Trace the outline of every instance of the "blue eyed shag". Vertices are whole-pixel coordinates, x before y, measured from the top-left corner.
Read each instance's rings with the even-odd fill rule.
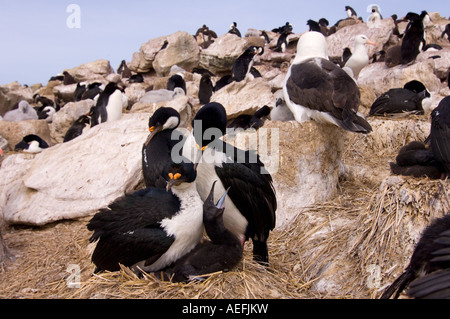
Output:
[[[197,192],[195,184],[196,172],[192,163],[188,162],[177,164],[173,163],[169,164],[166,171],[167,185],[166,189],[162,189],[149,187],[123,196],[117,199],[106,208],[96,213],[87,225],[88,230],[93,231],[90,241],[96,243],[95,249],[92,255],[92,261],[96,266],[95,272],[107,270],[112,271],[120,270],[120,264],[130,268],[137,273],[141,270],[148,272],[158,271],[168,266],[193,249],[200,241],[203,231],[203,204]]]
[[[193,135],[185,141],[183,151],[184,157],[193,158],[197,164],[197,187],[202,200],[206,199],[211,189],[213,183],[217,180],[214,196],[219,196],[224,193],[226,189],[230,188],[225,200],[224,225],[243,242],[249,239],[253,241],[253,256],[255,260],[263,264],[268,264],[269,260],[267,242],[271,230],[275,227],[277,203],[276,195],[272,183],[272,177],[265,168],[255,151],[243,151],[219,139],[225,134],[227,117],[224,107],[219,103],[211,102],[200,109],[192,121]],[[193,157],[189,152],[196,153]]]
[[[148,187],[165,188],[166,184],[166,180],[163,172],[167,164],[174,160],[173,156],[180,155],[181,150],[181,146],[177,154],[172,154],[173,147],[183,141],[181,134],[174,135],[172,134],[178,126],[180,122],[180,115],[175,109],[168,107],[161,107],[149,118],[148,127],[150,133],[143,145],[142,150],[142,167],[145,185]]]

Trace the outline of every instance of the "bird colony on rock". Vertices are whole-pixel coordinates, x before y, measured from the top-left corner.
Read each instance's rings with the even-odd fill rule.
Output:
[[[131,62],[122,61],[116,74],[107,60],[99,60],[68,70],[50,79],[47,86],[18,87],[13,85],[0,87],[1,116],[0,127],[3,182],[0,203],[5,222],[41,225],[60,219],[92,216],[87,226],[95,247],[91,256],[96,272],[121,270],[121,264],[140,275],[144,272],[172,281],[203,280],[207,274],[234,269],[243,258],[245,241],[252,242],[254,261],[271,268],[270,234],[288,223],[306,207],[331,198],[336,194],[339,178],[345,175],[341,158],[347,139],[370,141],[379,131],[378,122],[418,116],[430,117],[428,139],[404,142],[393,162],[387,163],[391,174],[446,181],[450,173],[450,100],[449,94],[450,28],[439,15],[409,13],[400,21],[396,15],[383,19],[379,6],[371,4],[366,24],[350,6],[345,7],[346,17],[330,27],[326,19],[308,20],[309,31],[295,35],[292,23],[268,30],[250,30],[243,36],[235,21],[221,37],[204,25],[193,36],[183,32],[148,40],[133,56]],[[448,249],[449,228],[447,215],[434,221],[424,231],[404,272],[383,293],[382,298],[397,297],[404,291],[412,297],[448,297],[449,278]],[[229,144],[228,138],[253,132],[264,134],[268,126],[272,138],[276,129],[284,130],[277,156],[289,156],[293,161],[278,159],[280,170],[270,171],[270,160],[257,150]],[[53,197],[58,198],[60,211],[66,204],[65,215],[53,216],[54,207],[38,207],[45,197],[50,203]],[[288,130],[287,122],[316,148],[298,145]],[[68,176],[54,175],[48,163],[57,155]],[[1,236],[0,264],[14,258]],[[28,128],[25,123],[45,123],[45,137],[37,132],[37,124]],[[19,194],[31,189],[28,206]],[[417,70],[428,67],[432,71],[427,77]],[[298,173],[284,181],[285,170]],[[385,79],[375,86],[372,81],[379,76]],[[320,188],[326,194],[309,194]],[[300,149],[286,153],[293,145]],[[77,195],[76,189],[83,189],[86,193]],[[95,154],[82,147],[95,148]],[[35,217],[23,213],[32,210]]]

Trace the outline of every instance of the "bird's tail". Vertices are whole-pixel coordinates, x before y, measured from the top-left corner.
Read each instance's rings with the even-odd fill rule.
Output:
[[[408,269],[403,273],[385,290],[380,298],[381,299],[389,299],[394,294],[393,298],[396,299],[398,298],[400,294],[414,278],[414,273]]]
[[[372,132],[372,128],[370,124],[360,115],[358,114],[354,114],[354,116],[348,118],[338,122],[339,126],[344,129],[351,132],[358,133],[367,134],[371,132]]]

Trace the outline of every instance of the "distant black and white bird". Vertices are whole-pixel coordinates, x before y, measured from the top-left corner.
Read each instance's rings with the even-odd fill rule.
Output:
[[[85,115],[83,115],[78,118],[71,126],[67,131],[64,137],[63,142],[67,142],[74,139],[90,129],[90,126],[91,118],[89,114]]]
[[[117,120],[121,118],[124,104],[124,99],[121,91],[115,82],[111,82],[106,85],[105,89],[101,92],[94,109],[91,120],[91,128],[101,123],[109,121],[113,121]]]
[[[429,92],[421,82],[414,80],[405,84],[403,88],[394,88],[389,90],[381,95],[375,100],[370,109],[369,115],[380,115],[404,113],[406,112],[416,114],[424,114],[424,105],[426,110],[428,108],[428,104],[422,102],[431,96]],[[428,100],[425,101],[428,103]]]
[[[180,72],[179,74],[175,74],[169,77],[167,84],[167,89],[173,91],[174,91],[176,87],[182,88],[186,95],[186,83],[184,79],[184,77]]]
[[[238,28],[237,27],[237,23],[235,22],[233,22],[230,26],[228,33],[234,34],[238,36],[239,37],[241,37],[241,34]]]
[[[285,25],[282,26],[277,28],[272,29],[272,32],[280,33],[281,34],[287,31],[293,32],[293,26],[290,22],[286,22]]]
[[[198,164],[197,171],[197,188],[202,199],[206,199],[211,189],[213,183],[217,180],[214,196],[219,196],[224,193],[230,187],[225,202],[224,225],[243,242],[249,239],[253,240],[253,257],[257,261],[266,265],[269,261],[267,242],[271,230],[275,227],[277,203],[276,195],[272,183],[272,178],[257,154],[253,151],[244,151],[224,142],[220,139],[226,130],[226,111],[220,103],[211,102],[200,109],[192,121],[193,134],[187,138],[183,148],[183,155],[194,160]]]
[[[23,100],[19,102],[17,109],[9,110],[11,111],[6,112],[2,119],[5,121],[16,122],[26,120],[37,120],[38,116],[36,110],[32,107],[30,105],[27,101]]]
[[[276,47],[275,51],[278,52],[285,52],[289,44],[289,36],[292,32],[288,30],[287,30],[280,34],[280,35],[278,38]]]
[[[443,167],[436,159],[431,149],[426,147],[425,143],[417,141],[413,141],[401,148],[396,158],[396,162],[389,162],[391,172],[396,175],[411,176],[418,178],[427,177],[431,179],[438,179],[442,178],[443,171]]]
[[[39,94],[35,94],[33,97],[34,101],[36,104],[40,104],[42,106],[54,106],[54,101],[49,98],[45,97],[46,96],[42,96]]]
[[[243,252],[243,248],[241,243],[237,237],[224,226],[223,217],[225,200],[227,193],[226,191],[215,205],[214,202],[214,187],[216,182],[214,182],[209,195],[204,202],[203,209],[203,223],[207,234],[210,240],[199,243],[193,250],[182,257],[172,266],[164,271],[165,278],[177,282],[185,282],[193,280],[206,280],[206,275],[221,271],[228,271],[237,265],[242,258]]]
[[[38,118],[38,119],[42,119],[46,120],[47,123],[52,123],[54,114],[56,114],[56,111],[54,107],[52,106],[42,106],[37,110]]]
[[[201,77],[199,85],[198,97],[201,104],[205,104],[209,103],[212,95],[213,94],[214,86],[212,82],[210,74],[206,73],[203,73]]]
[[[380,299],[398,298],[403,291],[409,287],[413,289],[412,280],[419,280],[424,276],[440,271],[449,271],[450,267],[450,215],[446,215],[440,218],[437,218],[429,225],[424,230],[411,256],[409,264],[404,271],[390,286],[386,288]],[[421,286],[416,292],[410,291],[406,292],[410,294],[419,296],[423,294],[427,295],[429,291],[437,290],[437,294],[433,297],[440,298],[443,296],[448,296],[448,292],[440,291],[439,286],[443,284],[449,287],[449,281],[443,282],[437,281],[430,281],[428,287]]]
[[[87,225],[88,230],[93,231],[90,241],[97,243],[92,256],[92,261],[96,266],[95,272],[120,270],[120,264],[131,268],[138,273],[140,269],[146,272],[153,272],[163,269],[179,259],[194,248],[200,241],[203,231],[203,204],[198,194],[195,183],[196,173],[193,163],[185,162],[178,164],[169,164],[165,176],[167,180],[167,189],[147,188],[133,192],[117,199],[106,208],[96,213]]]
[[[320,32],[305,32],[298,41],[296,56],[287,73],[283,87],[285,101],[297,121],[301,123],[311,119],[324,123],[330,123],[352,132],[367,134],[372,131],[370,124],[358,112],[360,101],[360,92],[354,80],[341,68],[328,60],[326,38]]]
[[[168,107],[159,107],[149,119],[148,125],[150,134],[148,136],[142,147],[142,167],[145,185],[147,187],[166,188],[166,177],[163,173],[168,163],[174,160],[174,156],[181,156],[182,143],[180,145],[178,153],[172,153],[174,146],[183,142],[182,134],[172,134],[178,126],[180,122],[180,115],[175,109]]]
[[[353,8],[349,6],[345,6],[345,10],[348,18],[358,19],[357,13],[356,12]]]
[[[83,93],[85,93],[86,89],[86,83],[82,83],[80,81],[77,85],[73,95],[73,101],[75,101],[76,102],[81,100],[82,98]]]
[[[450,178],[450,95],[441,100],[437,107],[432,111],[431,116],[431,126],[429,138],[431,148],[436,158],[444,167],[446,176]]]
[[[121,77],[122,78],[130,78],[132,74],[130,69],[129,69],[125,60],[122,60],[120,65],[119,66],[117,70],[117,75],[118,73]]]
[[[34,134],[30,134],[23,137],[22,141],[16,144],[14,150],[17,151],[23,151],[29,153],[39,153],[43,151],[45,149],[49,147],[48,143],[40,137]]]
[[[245,50],[235,61],[232,66],[232,76],[234,81],[239,82],[245,79],[250,72],[250,71],[253,66],[255,59],[258,55],[261,55],[264,51],[262,47],[251,46]]]
[[[85,91],[82,95],[81,100],[90,99],[94,100],[102,91],[104,87],[104,86],[102,83],[98,82],[89,83]]]
[[[425,39],[424,28],[424,18],[428,15],[426,11],[422,11],[421,15],[419,17],[412,15],[404,33],[403,39],[401,45],[401,64],[407,64],[414,61],[426,43]]]
[[[259,109],[253,114],[243,114],[238,116],[230,122],[227,126],[227,128],[240,129],[246,130],[249,129],[254,129],[256,130],[263,126],[265,118],[269,116],[271,111],[270,106],[265,105]]]

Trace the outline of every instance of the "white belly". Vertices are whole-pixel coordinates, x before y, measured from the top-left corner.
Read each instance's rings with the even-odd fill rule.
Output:
[[[120,90],[116,90],[109,98],[108,104],[106,108],[108,114],[108,118],[107,121],[113,121],[121,119],[122,115],[122,107],[123,105],[122,94]]]

